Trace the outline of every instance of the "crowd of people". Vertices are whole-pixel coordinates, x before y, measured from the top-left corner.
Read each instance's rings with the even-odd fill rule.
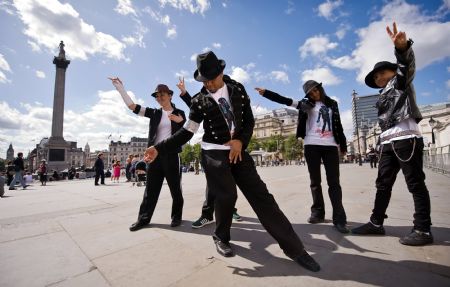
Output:
[[[144,163],[141,171],[145,176],[145,190],[136,221],[129,227],[130,231],[137,231],[150,224],[165,179],[168,184],[172,199],[170,227],[181,226],[184,201],[181,181],[180,154],[182,146],[190,140],[203,123],[204,133],[201,144],[201,158],[195,165],[201,165],[206,178],[205,199],[200,217],[192,223],[192,228],[200,228],[215,221],[215,230],[212,237],[218,253],[226,257],[234,255],[230,233],[231,221],[241,219],[235,207],[238,187],[256,214],[262,225],[277,242],[287,256],[308,270],[318,272],[321,266],[308,253],[289,220],[284,214],[258,173],[253,159],[246,150],[255,124],[249,97],[244,86],[224,73],[226,62],[210,51],[198,55],[193,79],[203,84],[202,89],[193,96],[188,93],[182,78],[177,85],[181,97],[189,108],[189,117],[172,103],[173,92],[166,84],[158,84],[151,96],[156,100],[158,107],[145,107],[134,103],[126,91],[122,80],[117,77],[109,78],[128,108],[135,114],[149,119],[148,147],[142,160],[135,156],[127,158],[125,168],[127,182],[137,175],[138,163]],[[426,186],[422,160],[423,142],[418,125],[422,117],[417,106],[413,84],[415,72],[415,59],[412,47],[413,41],[407,38],[405,32],[398,31],[395,22],[393,28],[387,27],[386,31],[394,46],[396,63],[384,61],[378,62],[365,78],[366,85],[381,92],[377,106],[381,130],[379,150],[370,145],[367,152],[372,169],[378,167],[374,207],[368,222],[351,230],[347,226],[347,215],[342,201],[343,191],[340,181],[339,158],[346,153],[346,143],[337,102],[328,96],[321,82],[316,79],[307,80],[303,85],[304,96],[299,100],[283,96],[271,90],[261,87],[254,88],[263,98],[296,108],[299,112],[296,136],[304,140],[304,153],[309,174],[312,199],[311,212],[307,222],[311,224],[323,223],[325,219],[325,204],[322,190],[321,163],[325,168],[329,196],[332,206],[332,222],[335,230],[344,234],[351,232],[357,235],[385,235],[384,223],[393,185],[401,169],[414,202],[414,218],[412,231],[399,240],[403,245],[418,246],[432,243],[429,191]],[[100,153],[95,164],[95,185],[105,184],[103,154]],[[112,181],[119,181],[121,164],[117,159],[113,159]],[[22,181],[23,164],[18,156],[15,176]],[[25,182],[21,181],[22,187],[26,188]]]

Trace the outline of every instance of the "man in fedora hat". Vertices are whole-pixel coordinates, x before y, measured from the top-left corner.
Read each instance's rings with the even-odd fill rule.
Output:
[[[431,224],[430,209],[430,199],[428,190],[425,184],[425,175],[423,171],[423,139],[418,124],[423,119],[416,103],[414,87],[412,82],[415,74],[415,56],[412,48],[413,40],[407,40],[406,33],[397,30],[396,22],[393,22],[393,31],[387,26],[387,32],[395,47],[395,55],[397,59],[397,64],[386,62],[378,62],[365,78],[365,82],[369,87],[380,89],[380,96],[377,103],[379,124],[382,130],[380,137],[381,148],[376,183],[377,191],[373,210],[369,222],[352,230],[353,234],[368,235],[385,235],[383,225],[391,195],[392,187],[395,182],[397,173],[401,169],[405,177],[408,189],[413,196],[415,210],[414,217],[414,226],[411,233],[400,239],[400,244],[418,246],[433,243],[433,238],[430,228]]]
[[[128,229],[132,232],[140,230],[150,223],[160,195],[164,179],[166,179],[172,198],[171,220],[170,227],[176,227],[181,225],[184,201],[182,193],[181,180],[180,157],[181,145],[147,166],[146,173],[146,183],[144,195],[139,210],[137,221],[132,224]],[[148,147],[156,144],[164,140],[173,134],[181,128],[185,122],[185,115],[183,111],[176,108],[172,101],[173,92],[166,84],[158,84],[152,95],[160,106],[159,108],[148,107],[144,107],[133,102],[127,93],[121,80],[117,77],[111,79],[112,83],[117,89],[128,108],[136,114],[150,119],[149,124]],[[136,177],[138,177],[138,164],[136,162],[135,169]]]
[[[320,270],[320,266],[314,260],[305,250],[301,241],[293,229],[291,224],[278,206],[273,196],[269,193],[265,184],[258,175],[254,162],[246,149],[252,135],[254,126],[254,119],[249,98],[243,85],[224,75],[225,61],[219,59],[212,51],[197,55],[197,69],[194,73],[194,78],[198,81],[202,82],[204,87],[193,97],[190,111],[189,120],[184,127],[171,137],[147,149],[145,155],[145,160],[152,161],[189,141],[203,121],[204,134],[202,140],[202,163],[204,168],[208,186],[215,195],[215,206],[216,228],[213,237],[218,252],[224,256],[233,256],[234,252],[230,244],[230,230],[234,206],[237,198],[237,185],[245,196],[257,215],[261,223],[276,240],[285,254],[307,269],[316,272]]]

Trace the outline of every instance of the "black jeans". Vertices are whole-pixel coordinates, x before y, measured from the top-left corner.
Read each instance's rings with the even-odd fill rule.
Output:
[[[180,162],[178,153],[170,153],[165,155],[160,155],[147,167],[146,180],[146,186],[142,202],[140,208],[138,218],[139,221],[150,222],[154,212],[161,190],[164,179],[165,178],[169,187],[173,202],[172,201],[171,217],[172,219],[182,220],[182,212],[184,201],[182,194]]]
[[[99,171],[96,171],[95,180],[95,185],[97,185],[100,177],[101,180],[101,184],[105,184],[104,179],[105,181],[105,175],[103,170]]]
[[[325,206],[322,192],[321,181],[321,160],[323,163],[325,168],[328,187],[328,192],[331,202],[333,210],[333,224],[345,224],[347,223],[345,210],[342,204],[342,191],[339,178],[340,177],[339,168],[339,152],[337,147],[335,146],[305,145],[305,156],[310,177],[310,185],[313,201],[311,208],[311,216],[321,218],[325,218]]]
[[[423,148],[424,146],[422,138],[412,138],[392,142],[394,144],[383,144],[381,149],[376,186],[377,190],[373,212],[370,219],[373,223],[382,225],[386,216],[385,214],[391,197],[392,187],[395,182],[397,174],[401,168],[405,177],[406,183],[409,191],[413,197],[415,210],[414,217],[414,228],[420,231],[429,232],[431,224],[430,211],[430,201],[429,192],[425,184],[425,175],[423,171]],[[407,159],[411,156],[410,160]]]
[[[370,167],[373,168],[377,168],[377,157],[376,155],[373,155],[369,156],[370,163]]]
[[[213,193],[209,191],[208,185],[206,186],[205,195],[205,200],[203,204],[202,209],[201,217],[206,218],[211,221],[213,220],[214,208],[215,197]],[[234,208],[234,212],[237,212],[237,210],[238,209]]]
[[[229,155],[229,150],[202,150],[202,161],[210,193],[216,198],[214,204],[215,208],[216,226],[215,234],[221,241],[226,243],[230,241],[230,232],[233,211],[237,197],[237,190],[236,185],[239,187],[264,227],[278,243],[285,254],[292,258],[299,256],[304,248],[301,241],[293,229],[290,222],[279,208],[273,196],[269,193],[265,184],[258,175],[254,162],[250,155],[245,150],[242,154],[242,160],[235,164],[231,164],[228,157]]]

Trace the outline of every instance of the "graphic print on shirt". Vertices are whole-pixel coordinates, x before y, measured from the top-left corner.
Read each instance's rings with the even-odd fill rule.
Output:
[[[319,109],[317,118],[316,123],[317,124],[315,129],[316,133],[320,134],[321,137],[328,137],[332,136],[331,125],[331,118],[329,110],[329,108],[322,104]]]
[[[222,97],[218,99],[220,109],[227,123],[231,133],[232,129],[233,131],[233,126],[234,116],[230,106],[226,100],[226,99]]]

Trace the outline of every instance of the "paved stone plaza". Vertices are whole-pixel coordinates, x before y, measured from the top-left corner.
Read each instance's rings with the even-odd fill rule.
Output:
[[[36,183],[25,190],[8,191],[0,201],[0,286],[198,286],[376,286],[450,286],[450,178],[426,170],[427,182],[431,195],[434,245],[422,247],[410,247],[399,244],[397,239],[411,231],[413,203],[400,172],[394,189],[385,226],[387,235],[383,237],[366,237],[339,234],[332,226],[329,200],[325,190],[327,209],[327,223],[315,225],[306,224],[311,201],[307,168],[303,166],[285,166],[279,167],[260,168],[259,172],[305,244],[306,248],[321,265],[322,269],[318,274],[307,271],[286,257],[272,238],[264,231],[243,195],[239,193],[237,207],[244,221],[232,223],[232,243],[237,256],[230,258],[221,257],[216,251],[211,236],[214,229],[213,224],[199,230],[192,229],[190,225],[199,215],[204,197],[205,179],[203,175],[183,174],[183,188],[185,201],[183,225],[176,228],[169,228],[171,197],[165,184],[150,227],[133,233],[128,230],[129,225],[135,221],[144,187],[133,187],[128,183],[111,184],[107,179],[108,186],[95,187],[92,180],[50,182],[43,188]],[[344,194],[343,201],[346,209],[350,227],[367,222],[373,205],[376,171],[369,166],[341,165],[341,182]]]

